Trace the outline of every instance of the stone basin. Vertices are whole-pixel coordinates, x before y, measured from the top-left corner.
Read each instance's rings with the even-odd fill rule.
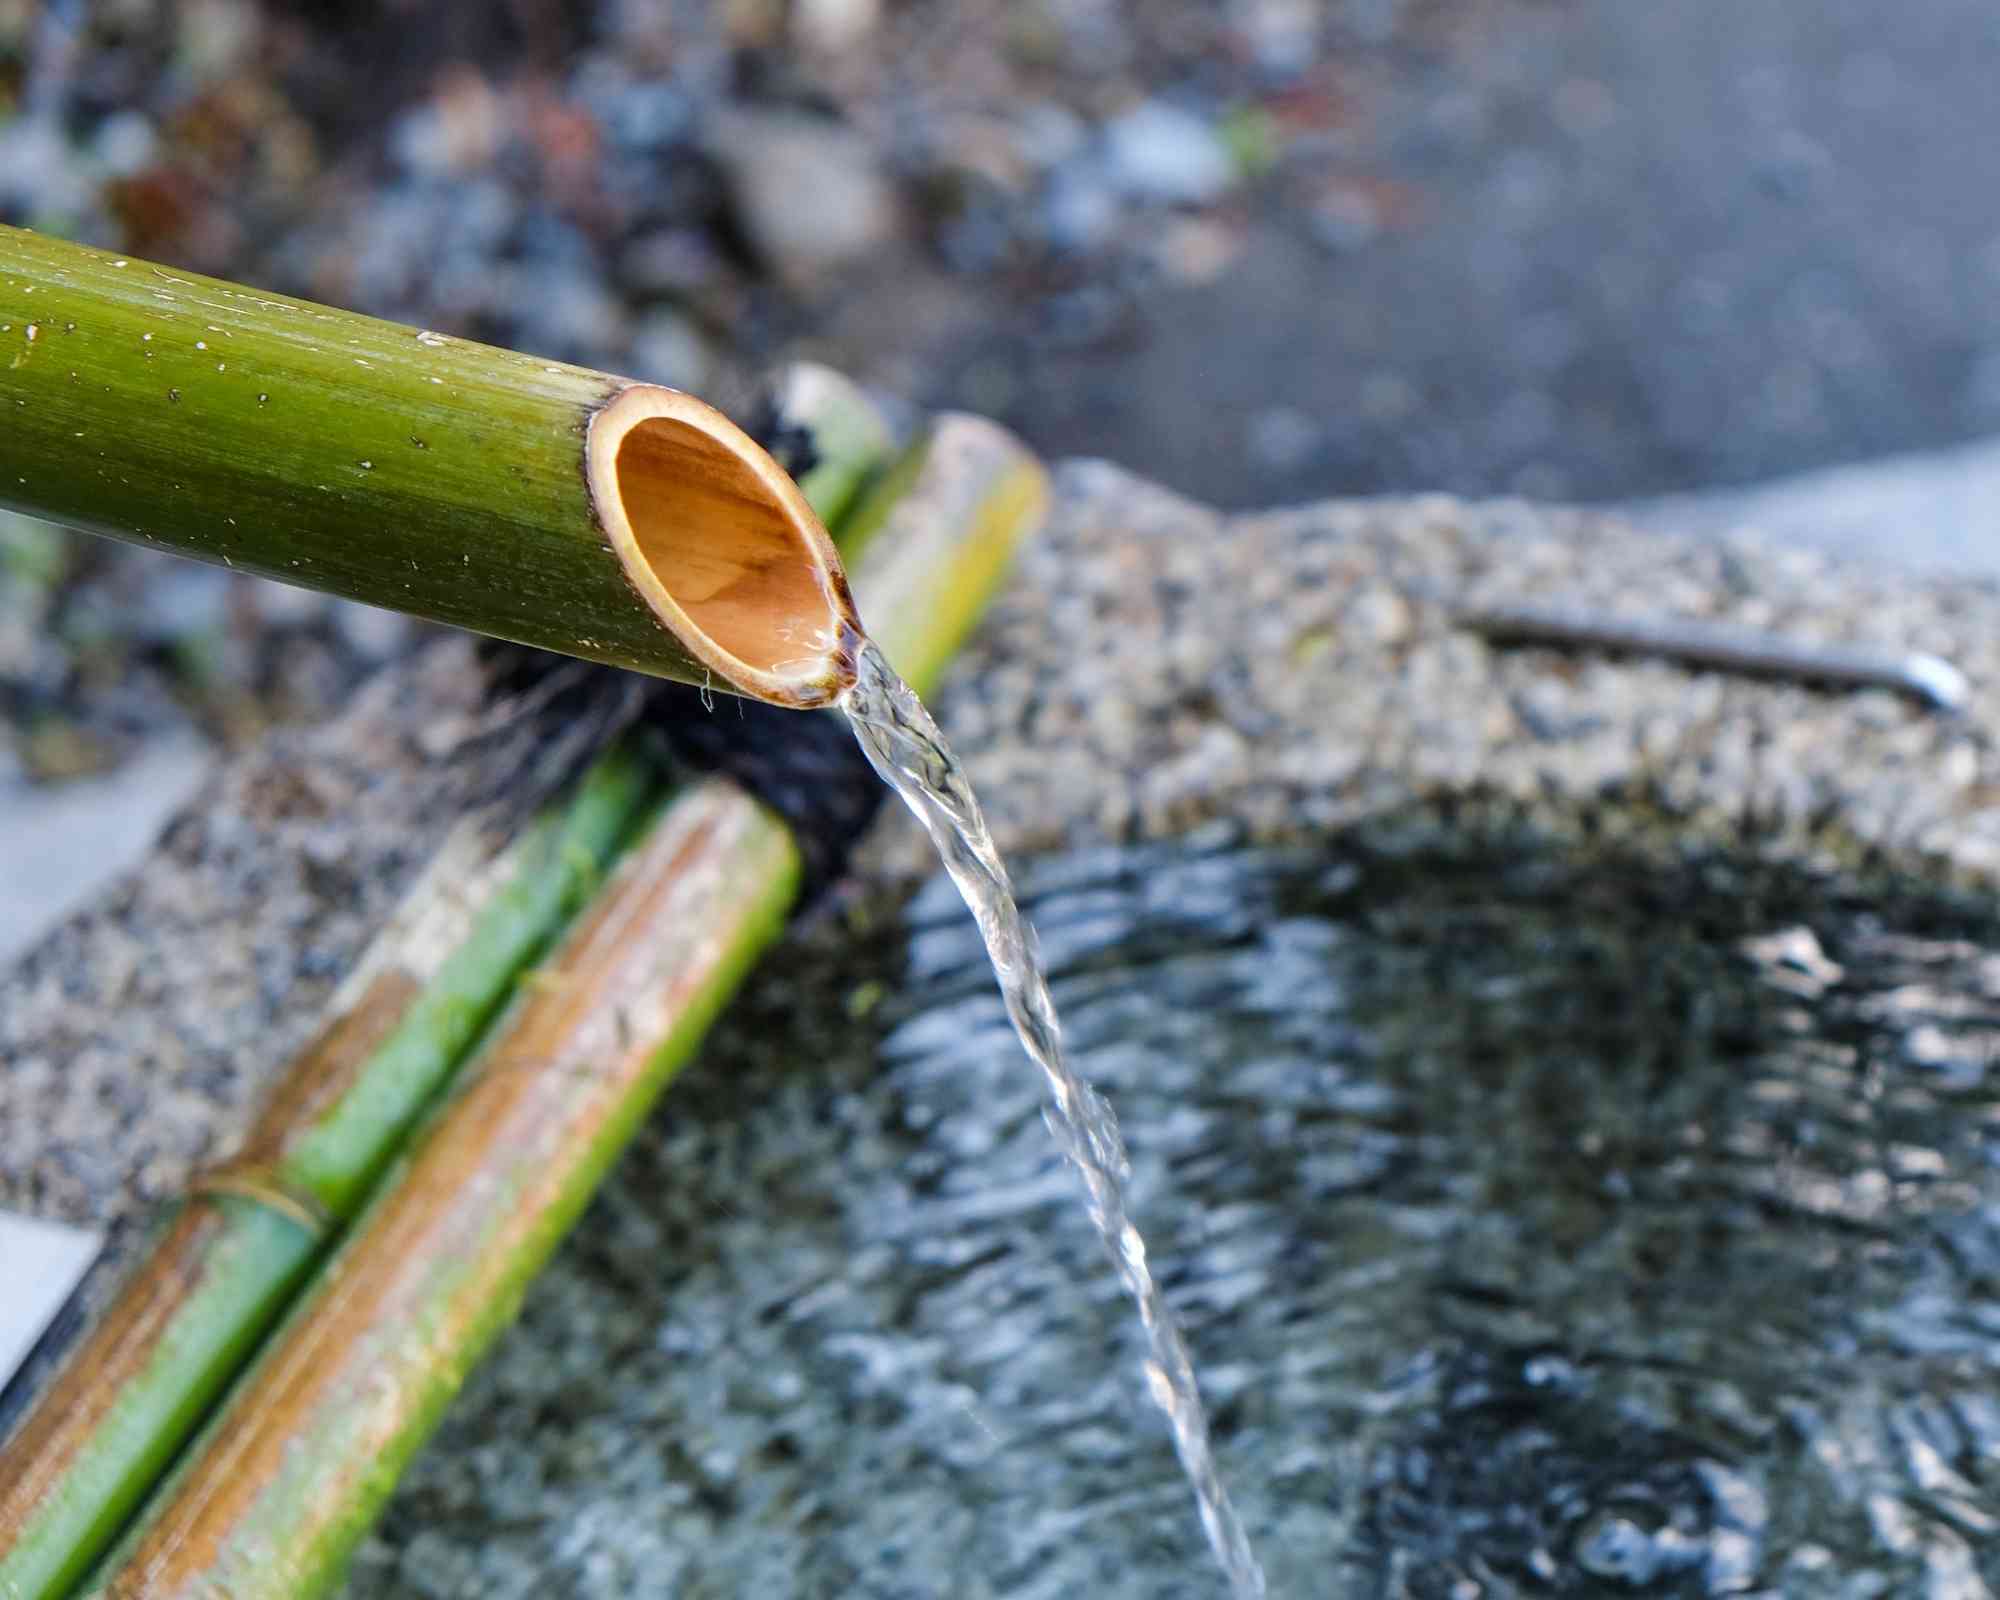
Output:
[[[1995,750],[2000,594],[1988,585],[1898,585],[1787,552],[1642,535],[1585,512],[1443,500],[1349,502],[1228,518],[1087,462],[1061,469],[1055,519],[939,701],[1041,921],[1082,1064],[1121,1109],[1155,1266],[1188,1322],[1227,1474],[1280,1595],[1987,1595],[2000,1585],[2000,1093],[1988,1073],[2000,1035],[2000,757]],[[886,812],[843,880],[792,932],[664,1104],[410,1474],[354,1566],[354,1594],[1198,1595],[1218,1592],[1167,1438],[1144,1400],[1129,1317],[1055,1158],[971,937],[906,818]],[[9,1059],[0,1205],[115,1228],[175,1189],[255,1094],[243,1063],[279,1060],[476,774],[444,777],[412,729],[450,727],[464,646],[442,644],[341,722],[233,768],[151,867],[38,946],[0,992],[0,1049]],[[1693,615],[1952,659],[1974,684],[1969,710],[1949,719],[1879,691],[1845,694],[1539,650],[1496,652],[1450,623],[1456,598]]]

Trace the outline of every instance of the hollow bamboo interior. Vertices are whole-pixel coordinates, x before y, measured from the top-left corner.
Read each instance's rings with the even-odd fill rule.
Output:
[[[831,662],[837,688],[852,680],[848,657],[860,629],[834,547],[798,486],[769,455],[724,415],[694,397],[657,386],[635,385],[622,390],[590,417],[585,468],[592,504],[633,585],[700,662],[725,682],[768,702],[810,704],[825,699]]]

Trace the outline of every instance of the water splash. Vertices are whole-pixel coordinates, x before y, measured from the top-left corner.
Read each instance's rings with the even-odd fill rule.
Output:
[[[1111,1108],[1070,1065],[1064,1050],[1058,1018],[1033,929],[1021,915],[1009,877],[963,769],[916,694],[903,683],[871,641],[862,641],[857,653],[857,680],[840,702],[871,765],[923,824],[979,927],[1011,1020],[1029,1057],[1042,1069],[1052,1102],[1044,1116],[1057,1145],[1083,1181],[1090,1218],[1107,1246],[1144,1327],[1149,1347],[1145,1370],[1149,1392],[1169,1421],[1179,1458],[1194,1491],[1205,1535],[1239,1600],[1259,1600],[1266,1592],[1264,1576],[1216,1468],[1206,1417],[1185,1340],[1149,1268],[1144,1240],[1128,1216],[1125,1191],[1130,1165]]]

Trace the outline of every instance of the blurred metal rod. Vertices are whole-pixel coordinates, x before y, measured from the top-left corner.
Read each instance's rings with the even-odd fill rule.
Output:
[[[1929,708],[1950,712],[1962,711],[1970,692],[1964,673],[1943,658],[1924,652],[1896,654],[1846,646],[1818,645],[1773,632],[1667,618],[1636,618],[1570,608],[1518,605],[1454,607],[1454,623],[1496,645],[1537,645],[1648,655],[1729,672],[1847,688],[1886,688],[1909,696]]]

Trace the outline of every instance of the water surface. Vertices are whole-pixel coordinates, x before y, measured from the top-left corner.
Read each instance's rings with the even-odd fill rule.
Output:
[[[2000,925],[1984,908],[1885,883],[1858,888],[1720,855],[1658,865],[1419,826],[1287,852],[1242,848],[1225,835],[1018,865],[1079,1066],[1118,1106],[1152,1263],[1199,1353],[1220,1463],[1279,1596],[1745,1595],[1978,1600],[2000,1582]],[[668,1100],[409,1477],[356,1567],[355,1593],[400,1595],[1213,1596],[1221,1591],[1139,1372],[1140,1337],[1050,1140],[974,930],[941,875],[905,906],[799,936],[769,965]]]

